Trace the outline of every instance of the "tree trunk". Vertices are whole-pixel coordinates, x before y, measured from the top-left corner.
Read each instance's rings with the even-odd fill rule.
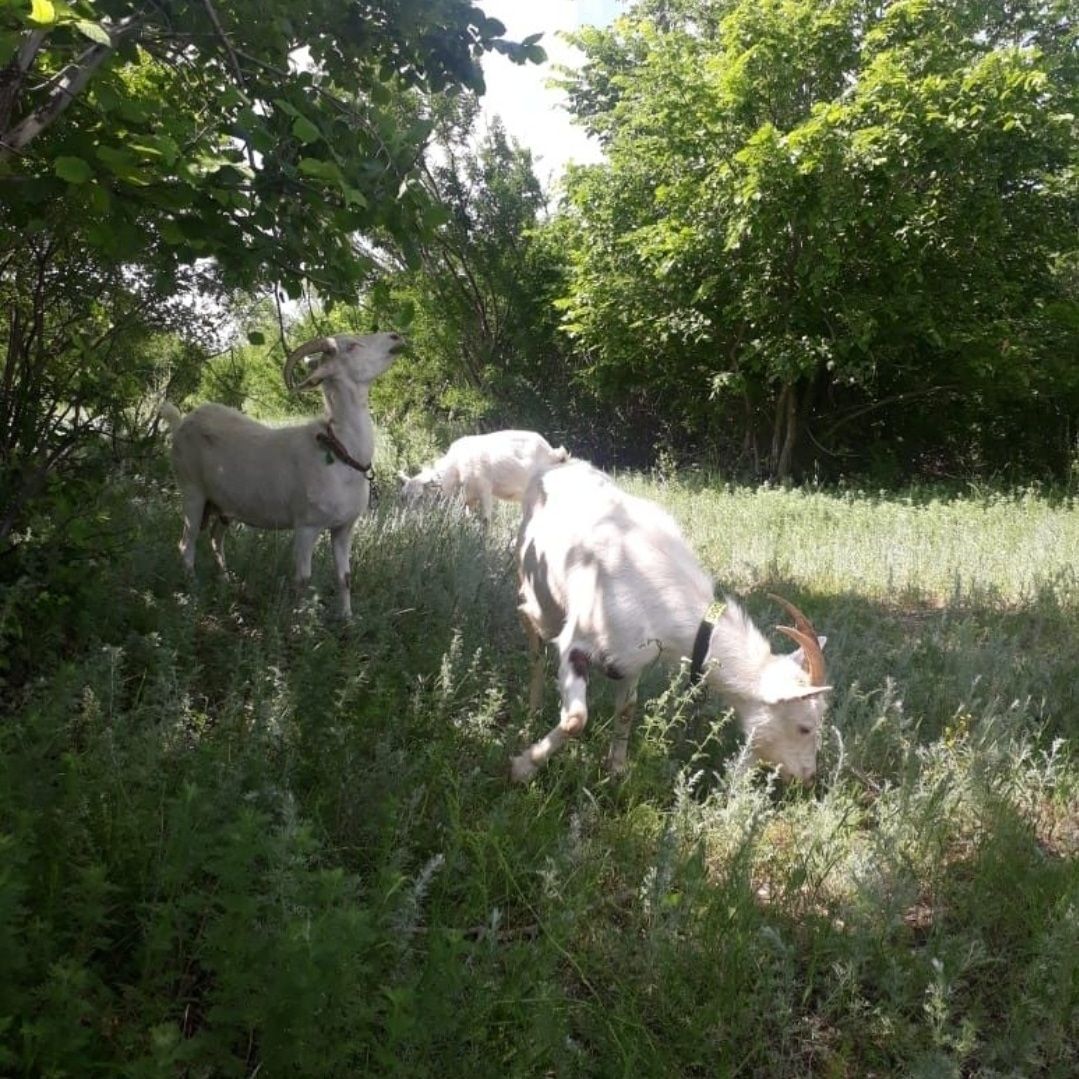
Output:
[[[755,478],[760,476],[760,464],[757,432],[755,428],[753,406],[748,393],[743,392],[744,417],[744,434],[741,455],[743,460],[747,461],[752,470],[752,474]]]
[[[781,389],[776,404],[773,425],[771,448],[769,456],[769,469],[774,476],[778,470],[778,463],[784,441],[784,429],[786,417],[786,403],[790,393],[789,385],[784,384]]]
[[[797,400],[797,395],[793,386],[787,387],[785,421],[785,435],[776,468],[778,481],[783,484],[789,483],[792,456],[799,428]]]

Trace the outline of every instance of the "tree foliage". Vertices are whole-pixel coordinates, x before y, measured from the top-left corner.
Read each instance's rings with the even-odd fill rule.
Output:
[[[311,284],[326,301],[353,299],[374,268],[362,235],[388,235],[407,249],[434,223],[434,210],[417,169],[431,128],[431,95],[483,91],[481,55],[494,48],[521,62],[544,59],[533,38],[519,44],[504,39],[505,28],[466,0],[373,0],[361,3],[205,0],[163,5],[125,0],[28,0],[0,5],[0,292],[9,329],[2,371],[4,401],[0,411],[0,492],[5,502],[0,538],[3,542],[52,469],[80,458],[75,452],[92,429],[111,429],[119,403],[133,404],[143,370],[134,341],[168,330],[181,338],[180,352],[205,340],[209,322],[224,320],[230,293],[280,287],[294,297]]]
[[[165,264],[213,256],[233,286],[282,281],[292,291],[313,280],[325,296],[352,296],[365,268],[350,235],[379,227],[401,236],[421,225],[427,202],[413,172],[431,126],[421,107],[406,125],[401,123],[400,89],[413,88],[429,93],[464,87],[482,91],[481,53],[496,47],[518,60],[543,58],[538,46],[504,41],[505,27],[465,0],[386,0],[356,4],[208,0],[163,6],[149,3],[36,0],[32,4],[4,6],[0,103],[0,154],[13,227],[28,227],[60,201],[95,219],[86,240],[116,258],[139,258],[152,234]]]
[[[864,464],[870,442],[889,466],[969,463],[992,467],[1024,455],[1027,463],[1061,463],[1079,404],[1079,381],[1074,366],[1079,313],[1074,286],[1077,212],[1075,157],[1077,89],[1073,21],[1066,4],[902,0],[882,7],[859,0],[661,1],[653,0],[607,30],[578,35],[588,61],[568,82],[576,114],[607,146],[608,163],[570,173],[570,213],[577,224],[566,326],[597,357],[588,377],[611,399],[633,399],[656,436],[715,439],[764,470],[785,477],[799,460]]]
[[[573,362],[559,334],[555,299],[564,286],[564,256],[543,231],[548,202],[534,171],[530,152],[518,146],[496,119],[482,135],[477,130],[478,111],[474,100],[466,99],[448,107],[437,125],[425,177],[431,197],[442,209],[439,227],[418,242],[419,258],[414,269],[407,266],[407,248],[391,247],[395,270],[368,298],[375,318],[409,323],[416,355],[408,370],[391,371],[378,390],[398,408],[419,408],[485,426],[535,424],[559,438],[575,421],[565,410],[565,374]]]

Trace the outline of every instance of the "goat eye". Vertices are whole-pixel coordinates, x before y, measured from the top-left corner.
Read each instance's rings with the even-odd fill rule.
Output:
[[[813,732],[813,728],[811,726],[804,724],[798,724],[797,729],[798,733],[804,736],[808,736]]]

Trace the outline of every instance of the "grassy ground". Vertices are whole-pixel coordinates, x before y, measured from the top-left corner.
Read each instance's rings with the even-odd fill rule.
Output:
[[[826,633],[835,696],[816,790],[784,791],[765,774],[739,778],[727,766],[740,741],[725,712],[692,707],[656,673],[621,781],[604,774],[610,694],[601,690],[590,729],[526,789],[506,782],[506,759],[555,714],[529,724],[521,706],[527,666],[513,605],[510,507],[488,534],[455,512],[400,513],[386,501],[358,532],[354,553],[354,623],[337,625],[317,597],[297,607],[288,591],[288,538],[240,531],[231,536],[232,583],[218,581],[202,548],[196,588],[185,587],[174,546],[180,525],[171,486],[132,479],[106,494],[121,545],[111,561],[87,567],[41,640],[38,676],[17,692],[0,731],[0,1071],[9,1074],[183,1076],[490,1075],[1074,1075],[1079,1067],[1079,775],[1073,749],[1079,722],[1079,508],[1030,495],[946,499],[740,490],[629,478],[626,483],[671,507],[721,586],[744,594],[759,620],[773,620],[764,590],[790,595]],[[332,599],[328,550],[316,556],[318,592]]]

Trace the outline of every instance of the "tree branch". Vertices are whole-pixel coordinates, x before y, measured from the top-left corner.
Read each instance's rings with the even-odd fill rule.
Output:
[[[84,89],[98,68],[112,53],[121,38],[137,26],[143,16],[141,11],[118,21],[115,25],[100,24],[110,37],[110,45],[95,44],[86,49],[70,64],[61,71],[47,100],[0,137],[0,162],[19,152],[52,124]]]
[[[223,45],[230,61],[238,83],[241,89],[245,89],[245,78],[237,54],[225,32],[211,0],[203,0],[204,5],[216,33]]]
[[[47,36],[47,30],[35,29],[27,33],[16,53],[0,75],[0,130],[6,129],[21,85]]]
[[[825,441],[829,440],[835,433],[840,428],[853,420],[886,406],[940,393],[945,394],[954,394],[958,391],[953,386],[936,386],[916,391],[909,391],[878,400],[850,411],[831,426],[821,437]]]
[[[222,25],[211,0],[202,0],[217,35],[223,44],[232,66],[239,88],[246,94],[246,80],[236,52]],[[256,161],[254,152],[249,142],[245,141],[245,147],[249,163],[253,169]]]

